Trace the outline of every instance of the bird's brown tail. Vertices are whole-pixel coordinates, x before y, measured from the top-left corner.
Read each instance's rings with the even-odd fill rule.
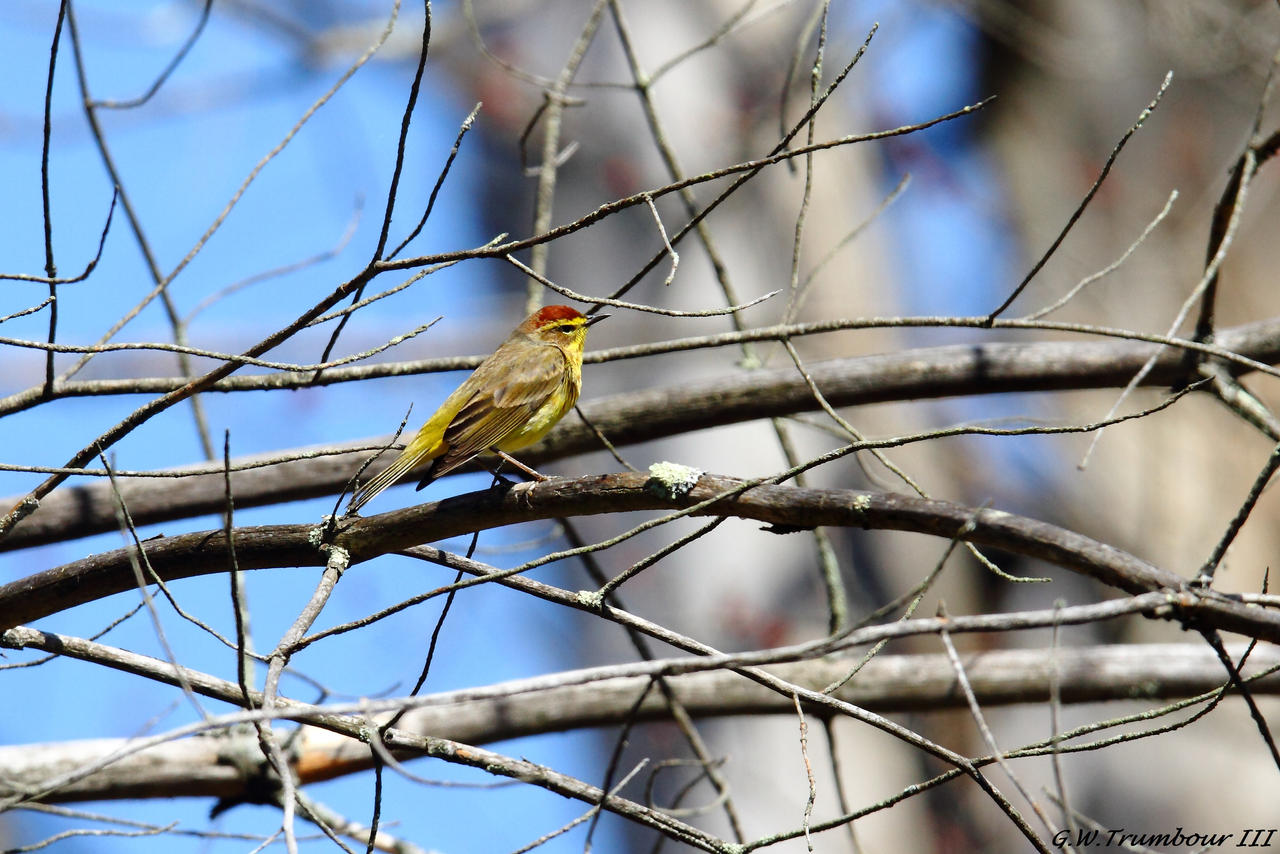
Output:
[[[357,512],[360,508],[398,480],[413,467],[417,460],[409,455],[403,453],[391,465],[366,483],[357,489],[347,507],[346,514],[351,515]]]

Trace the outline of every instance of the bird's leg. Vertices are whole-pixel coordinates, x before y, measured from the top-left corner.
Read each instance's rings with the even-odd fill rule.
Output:
[[[544,481],[550,478],[525,465],[513,457],[495,447],[490,450],[502,459],[501,460],[507,462],[527,475],[536,481]]]

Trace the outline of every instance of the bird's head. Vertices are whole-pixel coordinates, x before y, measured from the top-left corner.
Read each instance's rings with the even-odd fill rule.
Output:
[[[519,331],[540,342],[552,344],[566,351],[581,353],[584,346],[587,328],[610,315],[599,314],[588,317],[571,307],[562,305],[551,305],[543,308],[529,316],[520,326]]]

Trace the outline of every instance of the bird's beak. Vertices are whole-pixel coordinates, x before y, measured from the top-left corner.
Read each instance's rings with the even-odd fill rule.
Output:
[[[585,325],[588,327],[611,316],[608,314],[596,314],[588,318]]]

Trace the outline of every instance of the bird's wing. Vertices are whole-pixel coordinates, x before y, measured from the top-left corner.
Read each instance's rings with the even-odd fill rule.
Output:
[[[449,450],[437,458],[431,469],[430,478],[434,479],[493,447],[524,424],[548,399],[564,381],[566,365],[563,353],[557,348],[549,348],[556,358],[525,359],[523,364],[493,370],[495,375],[477,383],[478,390],[461,408],[445,429],[443,439]]]

